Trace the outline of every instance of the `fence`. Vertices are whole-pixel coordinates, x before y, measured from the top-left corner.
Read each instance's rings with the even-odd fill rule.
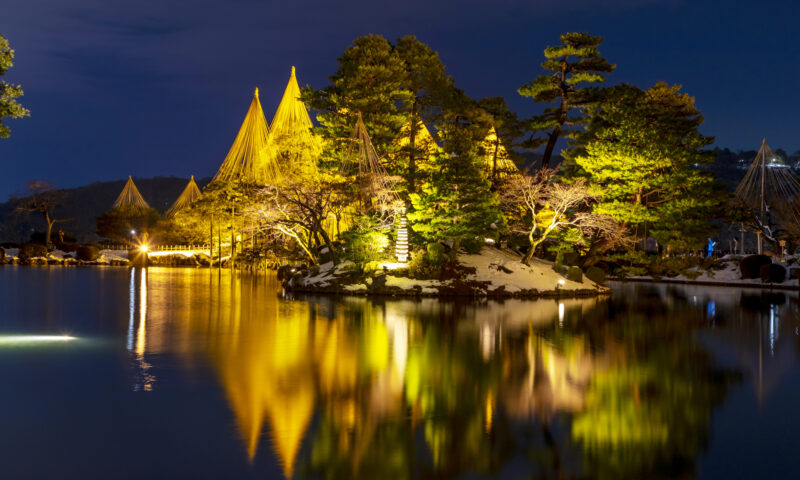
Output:
[[[209,244],[198,244],[196,245],[152,245],[148,248],[152,251],[174,251],[189,250],[209,251]],[[128,244],[100,244],[98,248],[105,250],[129,250],[138,248],[138,245]]]

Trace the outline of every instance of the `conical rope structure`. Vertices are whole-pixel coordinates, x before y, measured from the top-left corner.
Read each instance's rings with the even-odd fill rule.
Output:
[[[486,176],[491,179],[502,178],[519,173],[519,169],[513,161],[510,156],[502,141],[498,139],[496,129],[492,126],[487,135],[481,144],[481,148],[484,153],[485,167]]]
[[[354,164],[357,164],[357,177],[361,197],[365,206],[374,208],[383,213],[388,212],[396,213],[402,210],[402,202],[395,190],[397,180],[389,175],[383,165],[372,143],[360,113],[359,114],[351,138],[353,145],[350,153],[347,157],[343,169],[346,173],[353,170]]]
[[[274,152],[269,148],[270,140],[269,129],[260,102],[257,88],[242,125],[229,151],[212,182],[219,181],[239,181],[248,183],[267,184],[276,182],[279,178],[279,172]]]
[[[800,222],[800,185],[788,166],[782,163],[763,139],[762,145],[749,169],[737,188],[735,194],[742,204],[756,215],[760,227],[767,238],[773,239],[770,223],[774,220],[782,224],[790,223],[795,226]]]
[[[202,195],[194,179],[194,176],[191,176],[191,179],[183,191],[166,213],[167,216],[171,216],[180,210],[187,207],[200,198]]]
[[[113,205],[113,208],[124,208],[149,209],[150,207],[148,203],[143,198],[133,181],[130,175],[122,190]]]
[[[430,131],[420,118],[416,116],[415,148],[425,152],[430,158],[443,152],[443,149],[438,145]],[[411,120],[402,127],[397,141],[397,145],[402,148],[407,148],[410,144]]]
[[[275,155],[282,161],[290,164],[281,166],[281,170],[285,172],[292,172],[296,174],[316,176],[317,172],[317,162],[322,149],[322,142],[312,131],[313,124],[304,103],[300,100],[301,92],[296,77],[296,71],[294,65],[291,69],[290,78],[280,103],[273,118],[270,128],[271,145]]]

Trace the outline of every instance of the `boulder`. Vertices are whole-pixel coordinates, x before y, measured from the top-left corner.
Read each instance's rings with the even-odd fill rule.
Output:
[[[568,280],[580,283],[584,282],[583,281],[583,273],[580,268],[576,266],[571,266],[567,271],[566,276]]]
[[[786,268],[779,264],[769,263],[771,264],[762,265],[760,269],[760,275],[762,282],[767,283],[782,283],[786,278]]]
[[[585,273],[586,277],[595,283],[600,284],[604,284],[606,280],[606,271],[598,266],[592,266],[587,269]]]
[[[749,255],[741,259],[739,264],[741,276],[742,279],[754,279],[760,277],[760,270],[763,265],[771,264],[771,258],[765,255]]]
[[[85,261],[94,261],[98,258],[100,253],[98,248],[92,245],[85,245],[77,248],[75,255],[78,260]]]
[[[41,244],[27,243],[22,246],[19,251],[19,256],[20,260],[24,261],[28,261],[33,258],[47,258],[48,252],[46,246]],[[46,264],[46,260],[44,263]]]

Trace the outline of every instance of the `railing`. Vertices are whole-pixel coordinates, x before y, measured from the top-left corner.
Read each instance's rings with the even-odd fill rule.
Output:
[[[164,245],[151,245],[149,250],[158,251],[180,251],[182,250],[209,251],[209,244],[184,245],[170,244],[166,244]],[[139,248],[135,245],[131,244],[99,244],[99,248],[103,250],[129,250]]]

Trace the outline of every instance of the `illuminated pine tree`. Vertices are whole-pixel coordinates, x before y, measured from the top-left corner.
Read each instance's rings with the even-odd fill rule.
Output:
[[[597,48],[603,41],[602,37],[592,36],[585,33],[566,33],[560,36],[561,45],[546,48],[544,54],[546,59],[541,66],[551,72],[537,77],[531,82],[519,88],[519,95],[533,98],[534,101],[557,105],[546,107],[542,114],[531,119],[530,126],[533,133],[543,132],[545,137],[532,137],[529,143],[530,148],[546,144],[542,160],[541,169],[548,168],[557,141],[561,136],[572,137],[578,132],[575,128],[586,121],[586,117],[579,114],[598,100],[600,92],[595,88],[581,87],[582,84],[594,84],[606,81],[603,73],[611,72],[616,67],[602,58]]]
[[[2,123],[4,118],[21,118],[29,115],[29,111],[21,106],[15,99],[23,95],[23,92],[20,86],[7,83],[6,81],[0,80],[0,138],[8,138],[10,135],[10,128]],[[3,76],[13,65],[14,51],[10,47],[8,40],[0,34],[0,76]]]
[[[701,245],[709,229],[708,222],[721,202],[712,177],[696,167],[714,161],[714,152],[704,149],[713,142],[713,138],[701,135],[698,130],[704,119],[694,104],[694,98],[680,91],[680,87],[659,83],[646,91],[627,85],[621,85],[610,90],[607,100],[593,109],[592,120],[586,132],[592,137],[585,147],[585,153],[577,157],[576,161],[603,197],[595,208],[595,212],[609,215],[627,225],[641,236],[653,236],[662,243],[680,247]]]
[[[478,238],[493,237],[502,226],[502,219],[497,200],[490,190],[490,186],[483,170],[483,160],[477,151],[477,146],[471,133],[464,126],[452,126],[443,131],[445,142],[445,151],[437,156],[434,171],[426,181],[420,185],[420,192],[409,194],[414,210],[408,214],[412,230],[427,242],[450,240],[454,243],[451,255],[453,259],[463,241]]]

